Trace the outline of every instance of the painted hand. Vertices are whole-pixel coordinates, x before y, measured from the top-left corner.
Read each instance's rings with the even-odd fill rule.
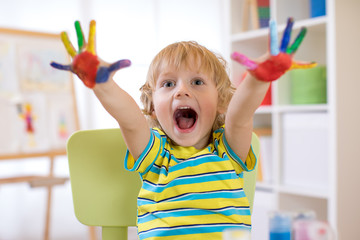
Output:
[[[276,22],[272,20],[270,22],[270,31],[269,40],[270,52],[264,61],[257,61],[249,59],[245,55],[235,52],[231,55],[231,58],[236,61],[243,65],[249,72],[252,75],[259,80],[264,81],[272,81],[276,80],[280,77],[287,71],[293,69],[303,69],[315,67],[317,64],[314,62],[301,62],[293,60],[293,56],[300,45],[305,36],[307,29],[303,27],[291,46],[288,47],[290,40],[291,36],[292,28],[294,22],[293,18],[289,18],[283,36],[280,47],[278,47],[277,30]]]
[[[51,66],[57,69],[62,70],[70,71],[76,74],[83,82],[87,87],[92,88],[98,83],[102,83],[107,81],[112,73],[122,68],[130,66],[131,64],[130,60],[120,60],[111,64],[106,63],[99,59],[96,54],[95,45],[95,33],[96,23],[93,19],[90,23],[90,28],[89,32],[88,43],[86,43],[84,37],[82,29],[78,20],[75,22],[76,34],[77,32],[78,46],[79,48],[77,53],[70,41],[66,32],[61,32],[61,39],[67,51],[73,59],[72,63],[68,65],[63,65],[55,62],[51,62]]]

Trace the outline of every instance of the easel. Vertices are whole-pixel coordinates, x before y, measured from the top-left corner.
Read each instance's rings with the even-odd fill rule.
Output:
[[[0,185],[4,184],[27,183],[29,184],[31,188],[40,187],[45,187],[47,190],[45,223],[43,239],[45,240],[49,240],[50,234],[51,213],[52,197],[52,188],[57,185],[64,185],[69,178],[67,177],[60,177],[54,176],[54,162],[56,157],[62,156],[66,156],[66,151],[65,146],[58,149],[51,149],[35,152],[37,151],[25,152],[20,150],[17,152],[8,154],[4,153],[0,153],[0,161],[15,160],[33,158],[48,158],[50,162],[49,167],[49,172],[45,175],[21,175],[13,177],[1,178],[0,176]],[[47,47],[51,50],[55,49],[62,53],[64,52],[64,57],[69,59],[64,49],[60,39],[60,34],[55,34],[9,29],[0,28],[0,36],[2,41],[6,43],[7,42],[13,44],[34,44],[32,46],[36,43],[41,45],[41,47]],[[67,110],[73,115],[72,119],[74,128],[71,131],[79,130],[79,121],[77,111],[75,95],[72,76],[70,73],[68,77],[62,78],[67,82],[69,87],[65,89],[61,89],[62,93],[65,92],[67,97],[71,103],[71,109]],[[43,93],[41,88],[35,88],[31,91],[36,91],[40,94]],[[50,68],[49,62],[43,63]],[[92,231],[90,228],[90,233],[92,236]]]
[[[52,192],[52,187],[58,185],[63,185],[68,179],[68,177],[58,177],[54,176],[54,161],[56,156],[66,155],[66,151],[52,151],[54,152],[42,153],[27,154],[5,155],[0,155],[0,161],[5,160],[12,160],[30,158],[48,157],[50,161],[49,174],[44,176],[38,175],[31,175],[21,176],[6,178],[0,178],[0,185],[4,184],[23,183],[28,183],[32,188],[39,187],[47,187],[47,201],[45,221],[44,236],[44,240],[49,240],[50,230],[51,214]]]
[[[259,29],[259,22],[258,11],[257,0],[243,0],[242,15],[242,31],[246,31],[249,30],[249,14],[251,14],[251,20],[252,28],[255,29]]]

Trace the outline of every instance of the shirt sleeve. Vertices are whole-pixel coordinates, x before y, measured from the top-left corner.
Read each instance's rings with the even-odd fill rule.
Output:
[[[244,171],[250,172],[250,171],[254,170],[257,162],[257,159],[252,147],[252,145],[250,145],[250,148],[247,156],[244,163],[240,157],[238,157],[230,147],[226,140],[225,135],[224,133],[223,136],[223,140],[226,151],[230,159],[231,159],[238,163]]]
[[[219,142],[215,145],[218,145],[219,154],[223,155],[225,153],[229,158],[232,162],[234,166],[237,173],[239,173],[243,171],[249,172],[255,169],[255,167],[257,163],[257,158],[254,152],[252,145],[251,145],[247,156],[244,162],[239,156],[236,155],[236,154],[231,148],[227,142],[225,136],[225,134],[224,127],[223,127],[219,129],[214,133],[214,139],[217,139],[214,141],[218,141]]]
[[[129,171],[134,171],[143,174],[147,173],[152,166],[156,160],[161,151],[161,146],[163,145],[163,141],[159,132],[152,129],[151,132],[149,141],[146,147],[140,156],[136,161],[128,150],[127,151],[124,162],[125,166],[125,169]]]

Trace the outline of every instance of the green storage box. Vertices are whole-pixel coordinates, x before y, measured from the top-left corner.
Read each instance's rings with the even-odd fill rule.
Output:
[[[326,66],[318,66],[310,69],[297,69],[290,71],[290,82],[291,80],[290,88],[291,94],[290,93],[291,104],[322,104],[327,102],[327,95],[326,72]]]

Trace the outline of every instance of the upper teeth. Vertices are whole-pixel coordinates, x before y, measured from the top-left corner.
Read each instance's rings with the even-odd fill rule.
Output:
[[[184,106],[182,107],[177,108],[179,109],[190,109],[190,107]]]

